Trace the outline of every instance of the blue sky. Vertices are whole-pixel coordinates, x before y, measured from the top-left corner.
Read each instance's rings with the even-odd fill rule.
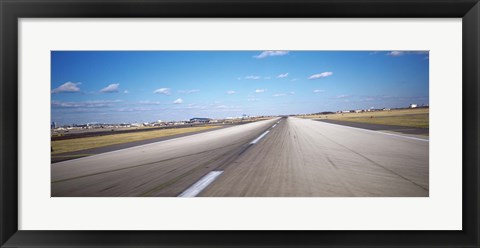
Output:
[[[52,120],[60,124],[77,124],[93,122],[114,123],[150,122],[160,120],[183,120],[195,117],[221,118],[248,115],[269,115],[311,113],[352,109],[405,107],[412,103],[429,104],[429,52],[417,51],[51,51],[51,102]]]

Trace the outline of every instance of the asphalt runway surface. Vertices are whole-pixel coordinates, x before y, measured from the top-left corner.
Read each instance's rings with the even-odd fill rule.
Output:
[[[346,121],[327,119],[317,119],[317,121],[321,121],[329,123],[343,125],[347,126],[360,128],[365,129],[379,131],[389,131],[401,133],[405,134],[420,135],[429,135],[429,128],[418,128],[401,126],[387,125],[367,123],[362,123]]]
[[[401,196],[412,197],[424,197],[429,195],[429,141],[424,139],[385,133],[310,120],[289,117],[262,121],[183,137],[101,154],[52,164],[52,196],[94,196],[112,197],[117,196],[218,197],[342,197],[357,196],[376,197],[380,196],[393,197]]]
[[[217,130],[225,128],[232,127],[229,125],[223,125],[225,126],[220,126],[214,129],[210,129],[178,134],[161,137],[156,138],[137,141],[130,142],[99,147],[70,152],[62,153],[55,154],[51,155],[51,163],[55,163],[68,160],[75,159],[81,157],[85,157],[108,152],[128,148],[148,144],[157,142],[191,135],[205,132],[209,132],[213,130]]]

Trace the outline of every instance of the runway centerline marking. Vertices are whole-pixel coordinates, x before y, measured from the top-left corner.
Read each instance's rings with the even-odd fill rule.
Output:
[[[272,127],[272,128],[276,127],[277,124],[274,124]]]
[[[262,134],[250,143],[251,144],[255,144],[266,135],[271,131],[269,131],[268,130]]]
[[[223,173],[223,171],[211,171],[194,184],[191,186],[178,196],[179,197],[194,197],[196,196],[215,180],[219,175]]]

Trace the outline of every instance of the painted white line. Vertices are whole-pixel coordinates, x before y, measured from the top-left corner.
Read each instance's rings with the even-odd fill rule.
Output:
[[[407,139],[417,140],[420,141],[429,142],[429,139],[425,139],[408,136],[395,134],[378,131],[371,130],[359,128],[347,126],[342,125],[338,124],[329,123],[325,122],[320,122],[322,123],[330,125],[340,126],[340,127],[353,129],[360,130],[368,132],[393,136],[399,137]],[[319,122],[318,120],[317,122]]]
[[[249,144],[255,144],[256,143],[271,131],[267,131],[265,132],[258,137]]]
[[[190,187],[183,192],[177,197],[194,197],[196,196],[209,185],[221,174],[224,172],[222,171],[211,171]]]
[[[277,124],[274,124],[272,127],[272,128],[276,127]]]

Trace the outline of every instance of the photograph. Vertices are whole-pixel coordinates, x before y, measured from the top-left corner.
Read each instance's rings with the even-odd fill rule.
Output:
[[[123,50],[51,50],[50,55],[50,150],[51,197],[429,197],[429,51],[419,50],[289,50],[161,50],[157,51]]]
[[[223,247],[227,248],[254,247],[423,247],[480,247],[479,211],[480,53],[480,0],[352,1],[348,0],[188,1],[153,0],[143,1],[40,0],[30,1],[0,0],[2,43],[0,78],[0,147],[0,201],[1,205],[0,247]]]

